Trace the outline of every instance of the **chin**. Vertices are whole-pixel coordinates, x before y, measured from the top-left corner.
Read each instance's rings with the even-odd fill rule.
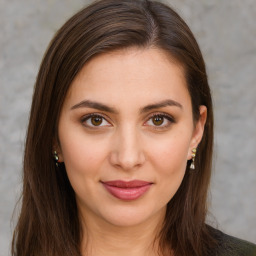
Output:
[[[161,217],[164,218],[166,210],[165,206],[163,209],[156,212],[154,208],[151,210],[145,207],[131,207],[126,206],[128,207],[122,207],[122,209],[111,210],[102,214],[101,218],[105,219],[106,222],[115,226],[120,227],[128,227],[137,226],[148,221],[152,222],[152,219],[156,218],[159,222],[159,216],[163,216]]]

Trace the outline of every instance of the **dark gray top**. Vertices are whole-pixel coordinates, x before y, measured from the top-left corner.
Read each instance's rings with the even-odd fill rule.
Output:
[[[252,243],[233,237],[226,234],[218,230],[214,230],[214,235],[216,238],[218,242],[218,246],[216,252],[215,252],[210,256],[256,256],[256,245]]]

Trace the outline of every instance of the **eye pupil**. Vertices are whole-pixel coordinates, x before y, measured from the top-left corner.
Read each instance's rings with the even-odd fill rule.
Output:
[[[98,126],[101,125],[103,120],[102,121],[102,117],[96,116],[91,118],[91,122],[94,126]]]
[[[165,119],[161,116],[155,116],[154,118],[153,116],[153,121],[154,125],[159,126],[163,124],[164,120]]]

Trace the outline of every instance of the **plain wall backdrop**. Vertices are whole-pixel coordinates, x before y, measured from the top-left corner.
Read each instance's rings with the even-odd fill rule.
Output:
[[[215,143],[214,166],[210,200],[210,221],[218,224],[219,228],[227,233],[256,243],[256,42],[256,0],[170,0],[166,2],[175,8],[188,24],[196,36],[206,61],[207,69],[214,100],[215,122]],[[11,223],[13,209],[21,191],[22,165],[22,159],[26,129],[33,88],[38,69],[43,55],[50,40],[58,28],[72,15],[82,7],[92,1],[72,0],[0,0],[0,150],[0,256],[9,255],[9,251],[12,231],[15,223],[15,216]]]

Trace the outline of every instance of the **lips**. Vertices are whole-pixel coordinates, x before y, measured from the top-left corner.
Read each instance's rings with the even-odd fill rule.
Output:
[[[137,199],[147,192],[150,188],[152,184],[153,183],[145,181],[137,180],[127,181],[117,180],[113,180],[115,181],[110,181],[102,182],[103,185],[108,192],[115,197],[122,200],[135,200]]]

